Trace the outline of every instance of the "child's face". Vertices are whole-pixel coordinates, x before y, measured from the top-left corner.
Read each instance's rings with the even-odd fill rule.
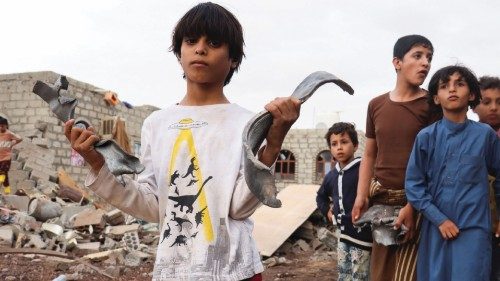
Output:
[[[481,91],[482,98],[481,102],[473,110],[477,113],[479,117],[479,121],[488,124],[494,128],[500,128],[500,89],[487,89]]]
[[[413,47],[404,55],[403,59],[394,58],[393,63],[395,68],[398,72],[398,75],[402,76],[412,85],[418,86],[422,85],[428,74],[430,69],[433,55],[432,51],[428,48],[421,45],[417,45]]]
[[[474,100],[475,95],[471,93],[468,85],[462,75],[456,72],[450,76],[448,82],[439,81],[437,94],[433,97],[436,105],[441,105],[443,112],[450,112],[457,113],[467,111],[469,102],[470,101]]]
[[[330,137],[330,149],[331,153],[335,159],[339,162],[340,166],[343,167],[349,163],[354,159],[354,153],[357,149],[357,145],[355,146],[352,142],[348,134],[344,132],[340,134],[332,134]]]
[[[1,133],[5,133],[7,129],[7,125],[4,124],[0,124],[0,131]]]
[[[236,68],[236,63],[229,56],[229,52],[227,44],[223,44],[217,41],[209,39],[205,36],[198,38],[184,38],[181,47],[181,55],[179,60],[185,74],[188,83],[207,84],[223,84],[231,68]]]

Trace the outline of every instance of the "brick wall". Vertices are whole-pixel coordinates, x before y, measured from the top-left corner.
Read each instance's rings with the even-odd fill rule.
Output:
[[[282,189],[289,183],[308,184],[321,184],[321,180],[316,180],[316,161],[318,154],[325,150],[329,150],[324,136],[328,129],[292,129],[287,135],[283,144],[282,149],[289,150],[294,154],[295,160],[295,173],[294,180],[280,180],[275,183],[280,191]],[[355,154],[355,156],[363,156],[366,138],[362,131],[358,131],[358,136],[359,144],[358,149]]]
[[[62,124],[49,109],[48,105],[39,97],[31,92],[36,81],[40,80],[48,84],[53,84],[59,76],[57,73],[46,71],[42,72],[23,73],[0,75],[0,115],[8,118],[11,130],[23,136],[33,135],[40,123],[46,124],[46,128],[42,138],[47,140],[47,147],[53,151],[55,156],[53,164],[55,168],[62,167],[79,183],[83,183],[84,177],[88,170],[87,167],[71,166],[70,160],[71,148],[63,133],[63,128]],[[95,86],[67,77],[69,81],[68,94],[78,99],[79,103],[75,111],[75,117],[84,117],[98,130],[102,119],[112,116],[118,116],[126,120],[127,132],[133,148],[134,142],[140,143],[140,129],[145,118],[152,112],[159,109],[153,106],[139,106],[129,109],[122,104],[110,107],[103,99],[103,90]]]

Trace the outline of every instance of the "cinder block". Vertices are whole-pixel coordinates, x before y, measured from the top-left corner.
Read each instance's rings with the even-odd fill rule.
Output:
[[[30,179],[37,181],[40,180],[44,180],[49,181],[50,177],[49,174],[46,173],[41,171],[33,170],[30,175]]]
[[[30,172],[22,170],[11,170],[8,172],[9,176],[9,180],[11,184],[12,185],[20,181],[22,181],[28,179],[30,175]]]
[[[104,211],[100,209],[96,210],[87,209],[78,214],[75,218],[73,225],[74,228],[91,225],[95,226],[98,228],[103,229],[105,225],[105,215]]]
[[[48,148],[50,147],[50,143],[48,139],[44,138],[34,138],[32,142],[36,145],[43,148]]]

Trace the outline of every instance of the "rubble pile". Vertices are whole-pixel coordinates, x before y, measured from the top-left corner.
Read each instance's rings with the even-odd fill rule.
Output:
[[[77,280],[82,279],[77,275],[85,270],[93,270],[109,277],[121,276],[125,267],[135,267],[147,260],[153,261],[159,238],[158,224],[148,223],[136,219],[92,197],[85,189],[80,187],[61,169],[55,172],[52,163],[55,155],[46,146],[42,138],[34,138],[33,141],[26,139],[15,148],[9,177],[13,193],[8,195],[0,194],[0,254],[21,253],[28,255],[42,255],[61,258],[69,263],[76,263],[67,269],[75,274],[67,276],[67,280]],[[91,263],[99,261],[101,266],[97,267]]]
[[[297,255],[308,253],[312,254],[311,255],[310,259],[316,261],[328,261],[337,260],[336,251],[338,238],[335,227],[325,221],[320,212],[317,210],[280,246],[272,256],[263,260],[263,264],[267,267],[270,267],[278,265],[288,265],[292,264],[291,258]]]

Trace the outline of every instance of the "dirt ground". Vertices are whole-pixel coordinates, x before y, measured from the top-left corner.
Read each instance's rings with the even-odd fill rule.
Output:
[[[79,278],[78,280],[95,280],[99,281],[104,280],[135,280],[140,281],[151,280],[151,274],[153,267],[153,261],[148,261],[138,267],[127,267],[115,265],[108,265],[101,262],[90,264],[108,275],[120,277],[112,279],[92,269],[87,265],[80,263],[68,263],[63,260],[57,258],[41,255],[19,254],[4,254],[0,253],[0,280],[12,281],[23,280],[50,281],[63,274],[69,277]],[[312,258],[313,252],[303,252],[298,254],[290,254],[286,256],[289,264],[278,265],[267,268],[263,274],[263,280],[280,281],[290,280],[327,281],[336,280],[335,260],[329,260],[323,261]]]

